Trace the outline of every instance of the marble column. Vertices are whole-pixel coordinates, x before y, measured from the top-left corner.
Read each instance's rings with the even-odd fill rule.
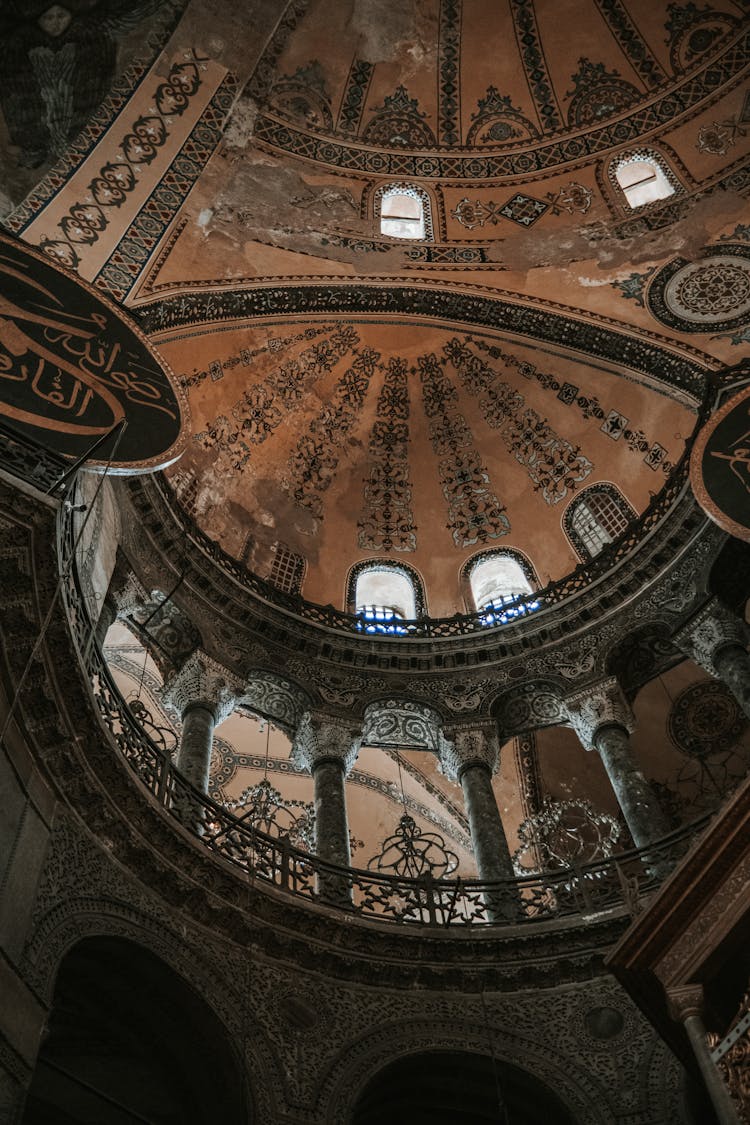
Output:
[[[719,1069],[712,1059],[703,1019],[703,987],[699,983],[667,989],[671,1017],[683,1024],[689,1040],[717,1118],[719,1125],[740,1125],[739,1113]]]
[[[594,749],[599,753],[636,847],[641,848],[666,836],[672,829],[652,787],[637,764],[630,742],[630,734],[635,726],[634,716],[615,679],[611,678],[569,697],[565,702],[568,717],[582,744],[587,750]]]
[[[707,672],[725,684],[745,713],[750,718],[750,655],[747,650],[747,629],[744,622],[716,599],[712,598],[703,609],[675,634],[673,641],[676,646]]]
[[[345,790],[345,778],[353,766],[361,743],[360,727],[350,721],[308,710],[302,717],[297,730],[292,751],[292,759],[297,765],[308,769],[312,773],[314,788],[316,855],[326,863],[342,868],[350,867],[350,845]],[[318,890],[321,898],[337,905],[348,905],[351,901],[351,890],[348,878],[332,871],[320,872]]]
[[[518,915],[520,904],[516,897],[515,874],[505,832],[492,785],[492,777],[498,765],[500,748],[496,721],[490,720],[450,725],[446,728],[440,744],[439,753],[442,770],[451,780],[458,781],[462,786],[478,873],[481,880],[494,883],[506,883],[505,887],[485,896],[491,916],[495,919],[509,919]]]
[[[185,780],[202,794],[207,794],[213,746],[214,727],[230,715],[242,691],[240,683],[234,680],[226,670],[202,653],[194,653],[176,674],[167,681],[161,691],[161,698],[165,705],[183,724],[175,765]]]

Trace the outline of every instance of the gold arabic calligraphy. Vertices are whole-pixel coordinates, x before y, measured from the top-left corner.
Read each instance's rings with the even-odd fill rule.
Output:
[[[25,271],[25,266],[0,253],[0,385],[15,384],[4,397],[0,409],[14,420],[46,429],[63,430],[69,434],[94,437],[106,433],[125,416],[125,402],[161,412],[174,420],[179,416],[175,403],[165,401],[165,379],[155,366],[147,367],[148,354],[144,347],[142,356],[126,350],[110,333],[115,321],[103,305],[83,317],[68,310],[54,293]]]
[[[730,452],[709,451],[711,457],[728,462],[730,469],[746,490],[750,493],[750,429],[749,429],[732,443]]]

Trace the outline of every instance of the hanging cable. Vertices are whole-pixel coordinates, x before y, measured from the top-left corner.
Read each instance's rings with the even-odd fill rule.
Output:
[[[264,780],[267,780],[268,776],[270,741],[270,724],[266,719],[266,744],[265,753],[264,776]]]
[[[398,769],[399,782],[401,793],[402,804],[405,814],[407,810],[407,803],[405,793],[402,770],[400,753],[398,749],[395,752]]]

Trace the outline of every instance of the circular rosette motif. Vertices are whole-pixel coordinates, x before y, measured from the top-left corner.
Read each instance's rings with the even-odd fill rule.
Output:
[[[657,271],[648,288],[647,297],[648,307],[655,317],[670,328],[692,332],[713,332],[732,329],[750,321],[750,251],[747,246],[727,243],[704,253],[703,257],[694,261],[676,259]]]
[[[723,684],[714,680],[689,686],[677,698],[669,715],[668,728],[670,738],[677,749],[688,756],[700,758],[732,749],[746,729],[747,721],[739,706]]]

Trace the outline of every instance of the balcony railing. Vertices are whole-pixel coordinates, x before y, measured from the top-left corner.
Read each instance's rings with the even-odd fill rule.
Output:
[[[73,505],[64,505],[59,514],[59,560],[68,622],[102,723],[118,752],[166,814],[194,835],[200,844],[262,884],[304,901],[333,906],[358,917],[384,923],[441,926],[527,925],[574,917],[587,920],[612,911],[635,913],[638,902],[655,890],[684,855],[709,818],[690,824],[640,851],[634,850],[576,867],[495,882],[470,879],[399,878],[376,872],[335,867],[293,846],[287,838],[258,831],[191,786],[173,765],[168,754],[154,743],[134,717],[116,685],[96,640],[76,569]]]

